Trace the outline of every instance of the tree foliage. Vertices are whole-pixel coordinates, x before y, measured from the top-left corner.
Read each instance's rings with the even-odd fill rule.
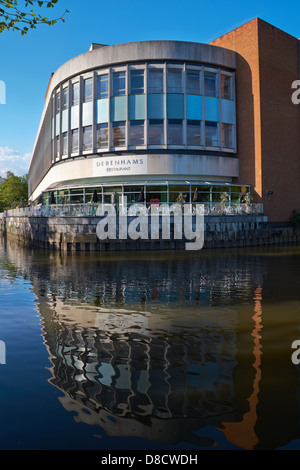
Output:
[[[21,176],[17,176],[11,172],[7,172],[6,178],[0,177],[0,212],[18,207],[25,207],[28,202],[28,175]]]
[[[58,0],[48,0],[44,1],[40,0],[0,0],[0,33],[6,30],[20,31],[22,36],[23,35],[27,34],[30,29],[35,29],[39,24],[53,25],[59,21],[65,21],[65,15],[69,12],[66,10],[60,18],[50,19],[37,12],[39,8],[54,8],[58,2]],[[24,3],[20,6],[21,1]]]

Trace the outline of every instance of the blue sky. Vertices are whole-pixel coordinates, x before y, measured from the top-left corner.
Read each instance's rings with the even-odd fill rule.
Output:
[[[133,0],[124,1],[120,0],[109,1],[95,0],[59,0],[55,9],[47,9],[46,13],[50,17],[59,17],[67,8],[70,12],[66,17],[66,23],[61,22],[51,27],[43,25],[22,37],[19,32],[5,32],[0,35],[0,79],[6,83],[6,104],[0,104],[0,176],[5,176],[7,169],[21,176],[27,172],[29,160],[33,147],[43,108],[44,99],[50,76],[61,64],[75,56],[87,51],[91,43],[114,44],[140,40],[163,39],[192,41],[206,43],[247,22],[254,18],[259,17],[296,37],[300,38],[300,25],[298,15],[298,1],[277,1],[255,0],[249,1],[213,0],[209,1],[195,0],[152,0],[148,2]]]

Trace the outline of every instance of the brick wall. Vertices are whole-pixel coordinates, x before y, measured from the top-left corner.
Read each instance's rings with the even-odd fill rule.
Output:
[[[255,202],[263,202],[266,214],[270,221],[288,221],[294,208],[300,210],[300,107],[293,104],[291,100],[292,91],[291,86],[293,81],[299,78],[298,40],[288,34],[257,18],[248,23],[211,42],[211,44],[237,51],[236,95],[237,93],[237,138],[240,172],[238,183],[248,183],[253,185]],[[272,194],[266,193],[273,190]]]

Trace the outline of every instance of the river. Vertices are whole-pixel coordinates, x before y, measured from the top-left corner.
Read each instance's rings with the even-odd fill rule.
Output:
[[[72,449],[93,450],[213,450],[300,449],[300,366],[292,358],[292,343],[300,338],[300,247],[286,246],[173,252],[169,251],[73,253],[63,254],[25,248],[0,238],[0,450]]]

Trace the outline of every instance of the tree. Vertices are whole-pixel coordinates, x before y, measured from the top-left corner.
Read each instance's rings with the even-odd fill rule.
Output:
[[[7,172],[6,178],[0,178],[0,212],[20,206],[26,206],[28,202],[28,174],[20,177],[15,175],[11,172]]]
[[[69,10],[65,10],[64,14],[58,18],[54,19],[50,19],[40,14],[36,13],[36,8],[40,8],[44,7],[49,8],[53,8],[57,4],[58,0],[48,0],[44,1],[40,0],[23,0],[24,6],[22,9],[18,8],[21,0],[0,0],[0,34],[5,30],[20,31],[22,36],[23,35],[27,34],[30,29],[35,29],[39,24],[53,25],[59,21],[65,21],[65,16]]]

